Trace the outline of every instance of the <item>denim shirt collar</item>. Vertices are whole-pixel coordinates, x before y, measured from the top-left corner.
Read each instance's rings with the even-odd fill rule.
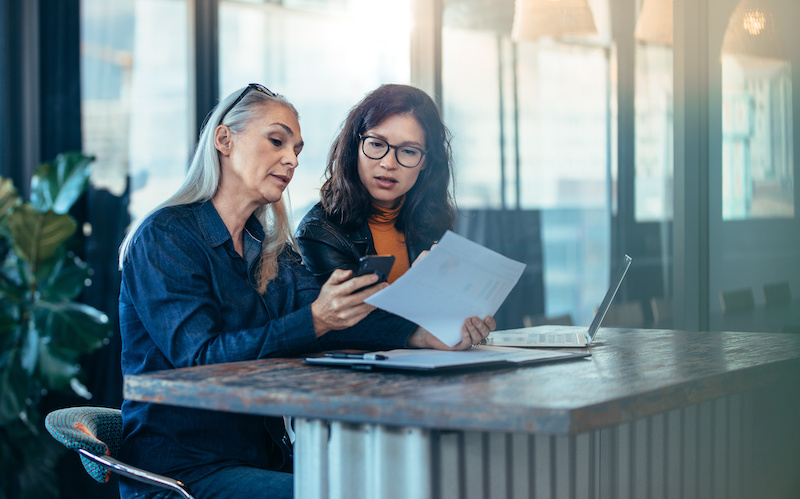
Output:
[[[228,241],[232,241],[232,237],[216,209],[211,201],[207,201],[192,206],[202,235],[210,247],[219,247]],[[244,250],[244,259],[249,270],[261,253],[261,248],[265,235],[262,225],[255,216],[251,215],[245,225],[243,246]]]

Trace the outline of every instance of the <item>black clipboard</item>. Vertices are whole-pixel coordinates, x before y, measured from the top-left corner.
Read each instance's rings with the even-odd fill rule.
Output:
[[[325,356],[308,357],[304,359],[307,364],[338,367],[346,367],[362,370],[393,370],[427,372],[437,372],[445,370],[457,370],[481,368],[511,367],[589,357],[590,351],[567,351],[487,346],[482,346],[462,351],[448,351],[429,349],[398,349],[359,355],[349,355],[329,354]]]

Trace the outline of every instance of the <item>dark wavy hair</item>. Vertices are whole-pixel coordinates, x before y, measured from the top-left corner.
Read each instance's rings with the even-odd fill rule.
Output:
[[[407,242],[418,241],[432,242],[438,240],[446,230],[453,228],[455,223],[455,209],[450,187],[453,180],[450,135],[442,120],[438,107],[424,91],[408,85],[384,84],[365,96],[349,113],[329,152],[325,175],[325,181],[321,189],[322,205],[328,216],[347,227],[361,226],[374,211],[372,201],[368,191],[359,178],[358,163],[360,140],[359,135],[377,126],[390,116],[401,114],[411,114],[424,130],[426,148],[425,165],[415,184],[408,192],[395,226],[404,232]]]

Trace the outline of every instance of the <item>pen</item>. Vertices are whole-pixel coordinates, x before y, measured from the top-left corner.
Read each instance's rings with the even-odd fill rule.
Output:
[[[389,358],[385,355],[372,353],[358,354],[343,353],[337,352],[326,354],[326,357],[337,358],[361,359],[366,360],[386,360]]]

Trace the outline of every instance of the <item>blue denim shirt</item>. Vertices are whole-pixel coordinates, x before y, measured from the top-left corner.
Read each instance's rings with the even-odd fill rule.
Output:
[[[255,288],[255,275],[264,233],[259,222],[252,216],[245,227],[243,258],[236,253],[231,236],[211,202],[165,208],[152,215],[140,226],[123,267],[119,304],[123,375],[208,364],[295,355],[341,348],[385,349],[404,347],[416,325],[392,315],[377,310],[352,328],[327,333],[317,340],[314,332],[310,305],[317,297],[321,286],[303,266],[297,254],[288,249],[279,258],[279,272],[262,295]],[[190,483],[222,466],[245,465],[271,469],[280,468],[268,430],[280,425],[280,418],[190,409],[125,400],[122,405],[125,435],[120,457],[131,464]],[[121,483],[123,497],[132,491],[133,482]],[[135,483],[136,490],[145,490],[141,484]]]

